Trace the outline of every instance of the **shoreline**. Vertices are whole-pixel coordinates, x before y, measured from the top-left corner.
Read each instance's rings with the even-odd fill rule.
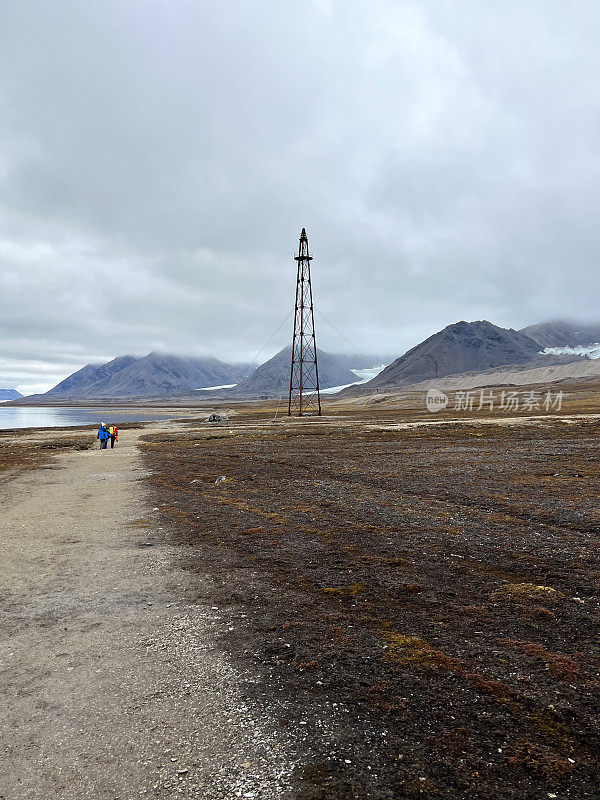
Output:
[[[77,428],[91,428],[97,427],[103,416],[118,417],[115,421],[120,427],[140,424],[163,423],[170,421],[200,421],[208,412],[203,409],[164,407],[147,407],[105,404],[101,405],[89,405],[69,406],[57,405],[6,406],[10,411],[3,413],[3,406],[0,404],[0,433],[21,431],[70,430]],[[40,417],[48,416],[48,422],[55,422],[59,424],[39,424]],[[10,423],[17,421],[22,424],[15,425]],[[84,419],[89,416],[90,422]],[[92,419],[97,416],[98,420]]]

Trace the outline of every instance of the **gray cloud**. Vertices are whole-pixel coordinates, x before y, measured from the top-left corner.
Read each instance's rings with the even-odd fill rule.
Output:
[[[600,162],[597,145],[600,111],[599,10],[588,2],[409,2],[318,0],[193,3],[188,0],[77,0],[48,3],[8,0],[0,4],[0,120],[0,383],[31,391],[47,387],[86,361],[154,349],[250,359],[285,315],[293,300],[294,264],[291,258],[301,226],[307,227],[311,241],[317,305],[363,350],[397,353],[451,321],[484,317],[515,327],[552,316],[597,317]],[[321,323],[321,346],[341,350],[343,344]],[[270,351],[284,344],[290,332],[283,330]]]

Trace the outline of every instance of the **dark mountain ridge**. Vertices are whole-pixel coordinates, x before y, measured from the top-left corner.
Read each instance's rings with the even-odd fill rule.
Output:
[[[461,321],[448,326],[409,350],[369,382],[362,385],[360,389],[369,390],[375,388],[395,388],[451,374],[486,370],[497,366],[527,363],[539,355],[540,345],[530,337],[519,331],[499,327],[485,320],[472,322]]]
[[[600,324],[581,323],[576,321],[556,320],[541,323],[525,327],[520,332],[535,340],[542,348],[553,347],[569,347],[586,346],[600,342]]]
[[[104,364],[97,365],[89,364],[72,374],[44,394],[48,397],[55,397],[92,396],[84,393],[90,390],[93,386],[100,385],[114,375],[136,361],[134,356],[120,356]]]
[[[234,366],[212,358],[194,358],[155,353],[150,353],[143,357],[121,356],[101,365],[87,365],[71,375],[43,395],[37,395],[35,399],[46,398],[54,401],[62,399],[87,399],[135,397],[168,395],[210,386],[235,383],[247,374],[245,366]]]

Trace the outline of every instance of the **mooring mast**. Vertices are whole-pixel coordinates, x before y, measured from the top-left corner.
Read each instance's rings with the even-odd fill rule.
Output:
[[[307,234],[304,227],[301,232],[298,255],[294,257],[298,264],[297,273],[294,326],[292,345],[288,416],[295,414],[299,416],[315,414],[321,417],[321,410],[314,317],[310,264],[312,257],[309,251]]]

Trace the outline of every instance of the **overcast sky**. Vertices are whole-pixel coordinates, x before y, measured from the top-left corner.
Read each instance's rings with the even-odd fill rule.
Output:
[[[309,233],[316,305],[363,351],[398,354],[450,322],[485,318],[512,328],[553,317],[599,319],[600,161],[600,8],[595,1],[395,0],[213,0],[0,0],[0,385],[27,392],[43,390],[86,362],[157,350],[250,361],[292,306],[296,264],[291,260],[303,225]],[[342,351],[344,346],[318,317],[317,340],[326,349]],[[265,353],[269,356],[292,336],[289,321]]]

